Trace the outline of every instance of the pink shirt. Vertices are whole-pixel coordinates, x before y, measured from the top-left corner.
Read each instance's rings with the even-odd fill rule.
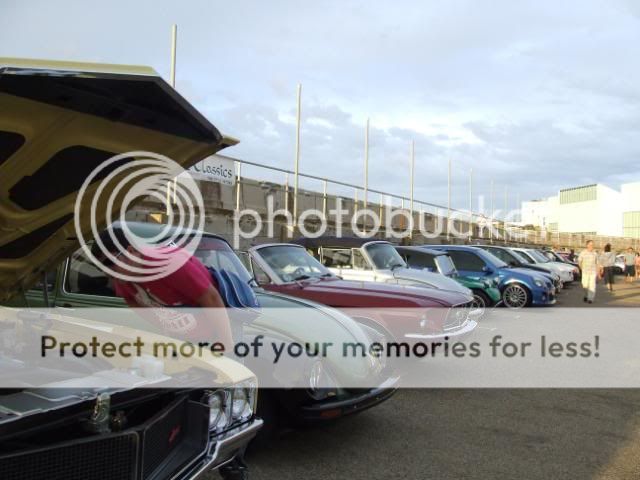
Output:
[[[129,302],[133,301],[142,307],[153,307],[154,318],[162,327],[166,331],[185,336],[199,335],[210,330],[210,326],[199,325],[197,318],[192,314],[174,307],[198,307],[198,300],[212,284],[216,288],[210,273],[200,261],[182,249],[175,249],[175,255],[189,255],[189,259],[174,272],[160,279],[150,281],[130,282],[114,280],[115,293]]]

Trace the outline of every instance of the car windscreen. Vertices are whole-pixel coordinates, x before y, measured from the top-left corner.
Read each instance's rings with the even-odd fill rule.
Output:
[[[454,263],[449,255],[439,255],[434,258],[440,272],[441,273],[447,276],[453,275],[457,272]]]
[[[282,246],[274,246],[262,248],[258,250],[260,256],[283,282],[290,282],[298,280],[313,278],[318,278],[324,276],[332,276],[331,272],[316,259],[312,256],[302,247],[284,245]]]
[[[242,281],[249,282],[252,277],[236,254],[226,242],[220,239],[206,236],[201,239],[197,249],[195,250],[194,255],[197,258],[205,265],[220,271],[224,270],[235,273]]]
[[[536,250],[531,250],[527,252],[539,263],[548,263],[550,260],[545,255],[540,252]]]
[[[512,250],[513,253],[519,258],[520,258],[523,263],[528,264],[534,264],[535,262],[529,255],[525,253],[520,251]]]
[[[376,269],[382,270],[387,269],[392,269],[398,267],[406,267],[406,264],[400,255],[396,250],[392,244],[386,243],[373,243],[364,247]]]

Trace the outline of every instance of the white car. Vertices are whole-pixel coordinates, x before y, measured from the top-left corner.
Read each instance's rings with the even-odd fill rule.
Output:
[[[515,247],[510,249],[516,252],[527,261],[538,266],[558,275],[563,283],[567,284],[574,281],[576,277],[577,268],[571,265],[560,262],[551,261],[548,257],[541,252],[535,249],[525,248],[517,248]]]
[[[473,298],[472,291],[451,278],[436,272],[409,268],[391,242],[372,240],[367,238],[349,237],[321,237],[319,238],[301,238],[294,242],[305,247],[308,251],[333,273],[347,280],[369,281],[419,286],[462,293],[469,297],[470,302]]]

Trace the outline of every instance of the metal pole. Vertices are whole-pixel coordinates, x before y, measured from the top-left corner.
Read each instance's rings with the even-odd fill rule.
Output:
[[[448,192],[447,215],[447,239],[450,239],[451,216],[451,157],[448,160]]]
[[[240,162],[236,162],[237,166],[236,192],[236,211],[240,211],[240,201],[241,191],[240,193],[241,185],[241,167],[242,163]]]
[[[491,243],[493,240],[493,229],[494,207],[494,182],[495,181],[491,180],[490,185],[490,211],[491,215],[490,216],[490,237]]]
[[[327,213],[327,179],[323,180],[323,216],[326,220]]]
[[[297,92],[297,103],[296,126],[295,160],[294,171],[294,188],[293,211],[293,216],[294,222],[297,221],[297,202],[298,198],[299,174],[300,145],[301,112],[301,95],[302,85],[298,83]]]
[[[285,211],[289,211],[289,173],[285,174]]]
[[[410,151],[410,215],[413,222],[414,200],[414,179],[415,157],[415,143],[416,142],[412,141]],[[410,234],[410,238],[413,238],[413,232],[414,228],[412,226]]]
[[[365,210],[367,208],[368,192],[368,173],[369,151],[369,134],[370,120],[368,117],[366,122],[365,137],[365,141],[364,164],[364,183],[363,204]]]
[[[473,235],[473,168],[470,168],[469,177],[469,234],[469,240],[471,240]]]
[[[170,82],[171,86],[175,89],[176,60],[177,42],[177,25],[173,23],[172,28],[172,38],[171,49],[170,78]]]
[[[507,223],[508,201],[508,188],[509,187],[505,186],[504,191],[504,203],[503,224],[503,229],[505,240],[507,237]]]

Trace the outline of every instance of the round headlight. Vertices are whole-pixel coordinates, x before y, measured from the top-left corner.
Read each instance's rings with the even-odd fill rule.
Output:
[[[214,429],[222,427],[226,424],[226,417],[224,412],[225,406],[225,395],[223,391],[218,391],[214,392],[206,392],[205,402],[209,407],[209,428]]]
[[[321,386],[322,378],[324,371],[323,365],[321,361],[316,361],[313,365],[310,370],[309,377],[309,388],[314,392],[318,390]]]
[[[247,416],[251,414],[251,406],[250,406],[248,393],[246,388],[237,388],[233,390],[232,413],[232,417],[235,419],[241,418]]]

